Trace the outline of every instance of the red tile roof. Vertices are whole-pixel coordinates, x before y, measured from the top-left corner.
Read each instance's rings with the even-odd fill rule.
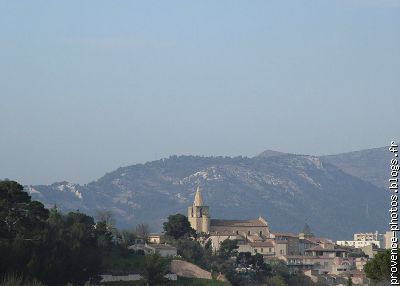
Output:
[[[313,247],[305,250],[307,252],[311,251],[315,251],[332,252],[347,252],[347,250],[342,249],[338,248],[336,249],[332,249],[324,248],[318,245],[318,246]]]

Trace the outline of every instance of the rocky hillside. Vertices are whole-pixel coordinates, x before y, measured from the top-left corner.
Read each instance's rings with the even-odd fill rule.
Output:
[[[174,156],[166,159],[120,168],[95,181],[83,186],[64,182],[46,186],[27,186],[34,199],[38,199],[50,207],[55,204],[64,211],[79,210],[93,215],[98,210],[111,210],[119,227],[131,228],[138,223],[146,223],[152,226],[154,231],[160,230],[163,222],[169,214],[180,212],[186,214],[188,205],[193,201],[196,184],[202,185],[205,202],[210,206],[211,217],[215,218],[238,219],[255,218],[262,214],[268,220],[273,231],[300,231],[306,220],[316,234],[333,238],[350,238],[353,232],[378,230],[383,232],[386,220],[387,197],[384,191],[371,183],[345,172],[327,160],[312,156],[287,154],[268,151],[266,154],[252,158],[238,157],[233,158],[222,157]]]
[[[323,156],[322,159],[333,164],[344,171],[352,175],[360,178],[373,184],[378,187],[383,188],[388,186],[388,180],[390,169],[389,167],[390,161],[393,157],[393,153],[389,152],[388,147],[380,147],[382,148],[377,148],[358,151],[339,154],[337,155]]]

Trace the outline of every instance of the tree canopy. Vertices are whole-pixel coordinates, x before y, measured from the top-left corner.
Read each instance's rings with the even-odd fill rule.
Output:
[[[386,252],[376,254],[372,260],[368,261],[364,268],[367,277],[375,281],[384,281],[389,279],[390,275],[390,250],[384,251]],[[399,265],[399,257],[397,260],[397,265]]]
[[[29,195],[23,190],[23,186],[13,181],[0,181],[0,258],[0,276],[13,273],[20,273],[26,278],[31,279],[35,278],[49,285],[64,285],[70,282],[75,285],[82,285],[88,281],[95,281],[100,270],[101,258],[100,250],[102,246],[97,241],[108,234],[100,228],[96,229],[93,218],[78,212],[72,212],[66,215],[62,215],[55,208],[49,211],[40,202],[32,201]]]
[[[165,279],[165,275],[168,273],[168,269],[169,261],[163,258],[157,253],[153,254],[152,254],[145,257],[145,262],[142,268],[141,274],[142,274],[144,279],[148,284],[149,285],[165,285],[168,281],[166,277]]]
[[[176,239],[178,239],[185,236],[193,235],[195,232],[191,227],[187,217],[181,214],[177,214],[173,215],[170,215],[167,222],[164,222],[163,227],[166,234],[167,235],[171,236]]]
[[[233,240],[227,239],[223,241],[222,241],[220,245],[219,253],[221,257],[230,258],[228,257],[235,256],[237,253],[237,249],[239,248],[237,240]]]

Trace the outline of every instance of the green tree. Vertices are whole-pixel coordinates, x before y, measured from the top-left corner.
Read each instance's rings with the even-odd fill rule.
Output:
[[[26,239],[32,239],[30,240],[38,239],[41,234],[41,231],[44,226],[49,214],[49,210],[45,209],[42,203],[36,201],[32,201],[29,195],[23,191],[23,186],[14,181],[0,181],[0,237],[4,239],[13,239],[18,235]]]
[[[285,282],[283,278],[281,276],[277,275],[278,276],[274,276],[269,280],[270,284],[268,285],[275,286],[285,286]]]
[[[269,265],[271,269],[271,275],[276,276],[282,277],[285,280],[289,278],[289,269],[288,267],[282,260],[278,259],[272,259],[269,261]]]
[[[80,213],[70,213],[65,216],[60,214],[55,207],[49,211],[40,202],[32,201],[30,197],[17,182],[9,181],[0,181],[0,274],[13,273],[20,273],[24,280],[32,280],[37,279],[49,285],[60,286],[70,282],[76,285],[82,285],[87,281],[97,281],[101,259],[97,243],[99,234],[95,231],[93,218]]]
[[[227,239],[220,244],[219,253],[219,254],[221,257],[228,258],[234,256],[237,254],[237,249],[239,248],[237,240],[233,240]]]
[[[120,246],[124,248],[128,248],[130,245],[134,244],[136,236],[134,233],[126,230],[121,230],[117,235],[117,241]]]
[[[145,261],[142,266],[141,273],[144,279],[148,284],[149,286],[164,285],[166,284],[168,280],[165,277],[168,271],[168,267],[169,261],[163,258],[157,253],[145,256]]]
[[[347,286],[353,286],[352,278],[350,277],[348,277]]]
[[[368,261],[366,265],[364,266],[364,270],[366,274],[367,277],[375,281],[380,281],[387,280],[390,275],[390,250],[380,253],[376,254],[374,258],[372,260]]]
[[[269,266],[264,262],[264,259],[262,255],[258,253],[257,253],[250,258],[252,258],[251,261],[255,270],[258,271],[265,271],[270,270]]]
[[[202,247],[198,241],[186,239],[180,239],[174,243],[177,248],[177,253],[188,261],[195,264],[199,265],[203,267],[207,267],[207,251]]]
[[[96,280],[100,270],[101,260],[101,255],[97,243],[97,235],[96,235],[94,219],[91,217],[78,212],[69,212],[65,218],[66,222],[65,236],[64,240],[66,240],[70,251],[69,270],[74,274],[69,282],[75,285],[82,285],[89,280]]]
[[[163,227],[166,234],[167,235],[171,236],[176,239],[178,239],[187,236],[194,235],[195,232],[191,227],[187,217],[181,214],[177,214],[173,215],[170,215],[167,222],[164,222]]]
[[[0,273],[20,273],[26,276],[33,276],[35,273],[29,270],[36,269],[41,260],[41,256],[36,254],[37,250],[43,245],[46,234],[47,219],[49,215],[49,211],[40,202],[32,201],[29,195],[23,191],[23,186],[14,181],[7,181],[0,181]]]
[[[109,225],[106,221],[100,221],[96,223],[95,228],[95,233],[98,247],[103,250],[109,250],[112,248],[113,244],[113,235],[112,230]]]
[[[243,267],[247,268],[251,263],[251,253],[249,252],[240,252],[237,257],[236,260],[237,265]]]

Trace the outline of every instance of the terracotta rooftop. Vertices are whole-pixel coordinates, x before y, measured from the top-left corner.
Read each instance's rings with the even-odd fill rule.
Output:
[[[274,233],[275,237],[279,236],[280,237],[295,237],[297,238],[298,236],[292,233],[286,232],[274,232],[273,235]]]
[[[336,249],[330,248],[332,249],[326,248],[324,248],[318,245],[319,246],[317,246],[304,250],[308,252],[309,251],[315,251],[332,252],[347,252],[347,250],[338,248]]]
[[[275,243],[278,244],[288,244],[288,241],[284,240],[275,240]]]
[[[225,220],[215,219],[211,219],[210,225],[213,226],[219,226],[238,227],[264,227],[269,226],[261,220],[260,219],[250,220]]]
[[[303,238],[305,239],[300,239],[300,242],[304,242],[302,243],[306,242],[311,243],[317,245],[319,245],[317,244],[319,243],[314,240],[312,240],[308,238]]]

